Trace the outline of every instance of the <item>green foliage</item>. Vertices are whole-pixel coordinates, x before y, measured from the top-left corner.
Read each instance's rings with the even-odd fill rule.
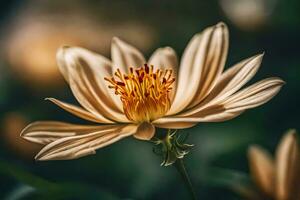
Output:
[[[72,199],[100,199],[115,200],[120,199],[109,193],[94,186],[88,185],[82,183],[70,182],[57,183],[51,182],[28,172],[18,167],[8,163],[1,161],[0,164],[0,171],[1,177],[6,176],[13,177],[15,180],[23,185],[15,190],[13,194],[22,192],[17,197],[22,200],[23,195],[30,196],[30,199],[59,199],[63,200]],[[11,196],[6,199],[17,199]]]

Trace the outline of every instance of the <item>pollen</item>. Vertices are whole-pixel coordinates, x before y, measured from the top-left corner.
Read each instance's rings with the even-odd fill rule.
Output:
[[[158,69],[154,71],[154,68],[151,64],[150,68],[146,63],[144,66],[136,69],[130,68],[130,72],[127,74],[123,74],[118,68],[113,77],[104,79],[110,83],[108,87],[115,90],[115,94],[120,96],[120,100],[121,100],[123,104],[123,108],[124,112],[128,119],[137,123],[146,122],[150,122],[161,117],[165,115],[170,108],[171,104],[170,99],[170,92],[172,89],[172,85],[175,79],[172,75],[173,71],[169,69],[164,70]]]

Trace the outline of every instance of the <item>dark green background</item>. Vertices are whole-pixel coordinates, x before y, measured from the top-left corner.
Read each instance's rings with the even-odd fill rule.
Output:
[[[251,82],[272,76],[279,76],[287,83],[276,97],[263,106],[248,111],[235,119],[222,123],[200,123],[194,128],[181,131],[190,134],[188,142],[196,145],[185,160],[188,169],[192,178],[199,199],[241,199],[229,189],[231,184],[239,183],[240,177],[231,177],[231,172],[223,172],[218,170],[223,169],[237,170],[237,172],[248,173],[247,148],[252,143],[261,144],[272,152],[284,132],[290,128],[300,129],[299,119],[300,83],[300,47],[300,0],[278,0],[266,23],[261,27],[249,31],[240,29],[225,16],[218,1],[175,0],[171,1],[163,0],[137,0],[125,1],[119,0],[111,1],[102,1],[86,1],[86,8],[102,18],[120,22],[131,19],[137,19],[153,28],[159,36],[150,50],[144,53],[149,56],[156,47],[170,45],[181,55],[189,39],[196,33],[220,21],[224,21],[229,26],[230,36],[230,46],[226,68],[243,59],[265,51],[264,59],[260,70]],[[181,199],[187,199],[187,194],[174,168],[160,166],[161,158],[153,154],[151,145],[131,138],[125,139],[106,148],[98,150],[96,155],[70,161],[36,162],[32,159],[26,159],[13,152],[4,139],[0,138],[0,199]],[[8,64],[2,56],[1,64],[0,97],[0,121],[9,112],[19,112],[31,121],[43,119],[60,120],[74,122],[80,121],[47,102],[43,101],[44,97],[50,96],[65,100],[72,101],[72,95],[66,86],[54,90],[34,92],[10,73]],[[1,0],[0,22],[3,30],[7,26],[18,10],[22,10],[23,6],[30,2]],[[73,2],[67,1],[61,9],[65,9]],[[51,0],[46,3],[51,7]]]

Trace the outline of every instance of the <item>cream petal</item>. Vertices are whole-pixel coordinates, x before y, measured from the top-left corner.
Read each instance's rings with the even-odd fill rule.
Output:
[[[71,48],[68,46],[64,46],[60,47],[57,51],[56,56],[56,60],[59,70],[63,76],[66,81],[69,82],[69,66],[66,61],[65,56],[65,50]]]
[[[299,149],[296,136],[296,130],[291,130],[286,134],[285,134],[276,152],[276,195],[278,200],[286,200],[290,199],[290,196],[295,194],[295,190],[298,185],[295,181],[298,179],[299,173],[298,175],[299,163]]]
[[[216,86],[212,92],[214,92],[219,95],[214,95],[217,97],[215,98],[221,97],[223,97],[219,99],[221,100],[229,96],[237,91],[243,86],[255,75],[259,68],[261,64],[262,60],[264,54],[259,54],[244,60],[239,63],[235,65],[231,68],[225,71],[220,78],[220,79],[216,85]]]
[[[139,125],[137,130],[135,134],[133,136],[138,139],[143,140],[149,140],[154,136],[155,132],[155,128],[152,124],[147,122],[143,122],[143,123]]]
[[[58,50],[57,55],[57,62],[60,70],[68,83],[69,81],[70,69],[74,69],[77,63],[83,64],[86,69],[84,70],[89,73],[92,78],[94,84],[99,88],[101,93],[99,95],[103,96],[103,101],[117,110],[122,111],[122,104],[120,100],[114,93],[111,89],[108,88],[107,83],[104,79],[104,77],[112,77],[112,65],[110,61],[105,57],[85,49],[78,47],[63,47]]]
[[[223,106],[224,110],[226,110],[226,112],[230,112],[233,113],[243,111],[250,108],[256,107],[268,101],[277,94],[284,83],[285,82],[278,78],[267,78],[252,85],[228,97],[222,101],[218,101],[217,105],[212,105],[200,111],[188,116],[194,116],[203,115],[204,110],[208,110],[212,107]]]
[[[253,77],[259,68],[263,57],[263,53],[258,55],[254,56],[244,60],[238,63],[224,72],[221,76],[217,82],[215,86],[208,96],[199,104],[187,111],[181,114],[183,116],[187,116],[192,115],[199,112],[209,106],[217,103],[223,101],[223,100],[237,91],[246,83]]]
[[[108,88],[108,83],[104,82],[104,77],[111,77],[111,63],[105,58],[101,56],[84,49],[76,47],[71,48],[63,48],[58,51],[57,55],[60,68],[65,70],[60,70],[64,73],[68,73],[65,76],[75,97],[84,108],[95,115],[102,115],[106,117],[115,121],[124,122],[129,122],[125,116],[119,107],[122,107],[122,104],[120,100],[116,95],[112,94],[114,92]]]
[[[125,42],[120,39],[116,37],[115,36],[112,40],[111,52],[111,56],[113,64],[113,72],[114,72],[118,69],[120,69],[122,73],[129,73],[129,68],[131,67],[135,68],[142,67],[146,62],[146,61],[143,55],[139,50]]]
[[[224,106],[226,110],[230,110],[232,112],[236,112],[251,108],[256,107],[265,103],[275,96],[279,91],[285,82],[278,78],[267,78],[252,85],[236,93],[228,98],[223,102],[222,103]]]
[[[274,192],[274,186],[275,177],[274,173],[275,169],[275,164],[270,154],[260,147],[258,146],[252,145],[248,150],[248,156],[251,173],[251,174],[254,179],[254,180],[261,190],[268,196],[273,196]]]
[[[208,122],[219,122],[231,119],[241,114],[243,112],[232,112],[228,111],[221,105],[214,105],[210,107],[209,107],[194,115],[189,116],[185,116],[175,115],[177,116],[164,117],[154,121],[153,123],[156,124],[161,124],[180,123],[189,123]]]
[[[170,97],[172,101],[176,92],[177,75],[178,61],[176,53],[171,47],[163,47],[165,48],[160,48],[155,51],[150,58],[148,62],[148,64],[152,65],[156,68],[158,68],[164,70],[171,69],[173,73],[173,77],[175,78],[175,82],[173,83],[171,92],[170,93]]]
[[[85,85],[80,82],[77,81],[77,82],[72,79],[74,78],[70,78],[70,82],[69,84],[72,91],[72,92],[77,100],[87,111],[91,113],[98,118],[103,118],[104,116],[99,109],[98,105],[94,98],[93,97],[89,92],[90,91],[86,91],[84,88]],[[109,120],[108,118],[107,120]]]
[[[177,88],[174,100],[168,115],[174,115],[190,105],[192,106],[198,104],[202,99],[208,95],[223,70],[228,48],[228,31],[226,26],[224,23],[220,23],[212,27],[207,28],[200,34],[195,35],[190,42],[184,52],[180,65],[178,77]]]
[[[40,160],[66,160],[79,158],[91,154],[95,154],[96,149],[102,148],[115,142],[125,137],[127,137],[135,133],[137,128],[135,125],[120,125],[115,129],[103,129],[98,131],[96,130],[92,132],[82,135],[71,136],[62,138],[55,141],[47,145],[36,155],[35,159]]]
[[[232,119],[232,118],[236,117],[242,113],[242,111],[238,112],[230,112],[220,108],[218,109],[212,110],[201,115],[197,116],[184,117],[176,116],[168,117],[164,117],[154,121],[153,124],[154,124],[159,127],[166,127],[171,124],[175,124],[176,123],[186,125],[187,127],[191,127],[197,123],[202,122],[220,122]],[[184,125],[183,128],[185,127]]]
[[[28,126],[23,129],[20,136],[30,141],[42,144],[47,144],[52,142],[58,139],[65,137],[80,135],[97,130],[112,128],[112,129],[116,127],[115,125],[108,125],[104,126],[94,125],[80,125],[61,122],[53,121],[38,121],[28,125]]]
[[[106,117],[99,118],[99,115],[95,116],[91,113],[80,107],[67,103],[60,101],[54,98],[46,98],[46,100],[48,100],[52,102],[61,108],[67,111],[76,116],[86,120],[98,123],[114,123],[114,122],[105,118]]]
[[[152,123],[157,127],[167,129],[181,129],[190,128],[196,125],[198,123],[182,122],[171,122],[159,123],[159,120],[158,123],[154,122]]]
[[[88,77],[85,76],[85,74],[78,70],[73,70],[70,74],[74,73],[70,78],[70,87],[75,97],[80,104],[86,109],[93,114],[98,117],[103,116],[109,119],[119,122],[129,122],[129,121],[125,116],[123,113],[120,113],[115,110],[114,110],[103,102],[101,97],[97,95],[97,89],[90,85],[88,81],[89,81]],[[73,76],[76,77],[78,78],[73,78]]]
[[[231,96],[226,99],[220,104],[212,105],[198,112],[188,116],[174,115],[176,116],[165,117],[154,121],[153,123],[158,124],[176,123],[188,122],[192,123],[203,122],[219,122],[228,120],[238,116],[242,113],[247,109],[251,108],[256,107],[270,100],[274,96],[278,93],[281,87],[284,83],[281,79],[277,78],[268,78],[250,86]]]

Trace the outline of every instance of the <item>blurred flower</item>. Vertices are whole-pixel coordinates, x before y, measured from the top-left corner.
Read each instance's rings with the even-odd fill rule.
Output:
[[[231,21],[234,24],[240,28],[244,30],[253,30],[262,27],[267,21],[273,10],[276,0],[220,0],[220,4],[225,14]]]
[[[30,8],[28,13],[20,13],[10,25],[4,39],[5,47],[4,52],[13,72],[21,80],[26,81],[28,85],[36,89],[45,89],[57,87],[63,82],[55,61],[55,55],[58,48],[63,45],[78,46],[83,46],[90,49],[108,53],[111,38],[115,35],[121,34],[129,40],[135,41],[141,48],[145,49],[149,48],[154,39],[154,31],[150,31],[147,25],[137,22],[125,20],[121,23],[108,23],[104,20],[96,20],[82,13],[78,12],[71,14],[59,14],[57,11],[55,14],[39,12],[34,12],[34,8]]]
[[[4,115],[1,128],[2,132],[2,138],[9,149],[10,149],[15,153],[22,157],[26,158],[30,158],[40,150],[42,146],[38,144],[33,144],[27,141],[20,137],[20,132],[28,122],[28,120],[24,118],[21,114],[15,112],[11,112]]]
[[[299,199],[300,195],[299,187],[298,187],[300,183],[299,178],[299,145],[297,141],[296,134],[296,130],[289,130],[283,137],[276,151],[275,161],[269,153],[262,148],[258,146],[251,146],[248,152],[250,168],[251,174],[258,189],[258,195],[254,198],[249,198],[254,200],[261,199],[288,200],[295,200]]]
[[[60,122],[36,122],[26,127],[21,134],[25,139],[46,145],[35,158],[40,160],[61,159],[72,159],[95,153],[96,149],[106,146],[128,136],[133,136],[138,139],[149,140],[155,135],[155,127],[178,129],[191,127],[200,122],[218,122],[231,119],[239,115],[247,109],[255,107],[267,102],[279,91],[284,82],[278,78],[268,78],[254,84],[242,90],[239,89],[253,77],[260,65],[263,55],[257,55],[242,61],[223,73],[228,47],[228,31],[225,24],[220,23],[206,29],[192,38],[183,55],[179,70],[176,53],[172,48],[168,47],[157,49],[147,62],[141,52],[134,47],[117,38],[113,38],[111,50],[112,62],[104,57],[79,47],[62,47],[57,54],[57,60],[59,68],[70,87],[74,95],[83,108],[51,98],[49,100],[69,112],[85,120],[108,125],[100,125],[90,126],[69,124]]]
[[[33,21],[24,26],[20,26],[18,31],[13,34],[9,40],[7,51],[8,55],[8,60],[14,73],[22,80],[26,81],[31,86],[43,88],[49,86],[54,87],[63,82],[60,76],[55,61],[55,53],[61,44],[67,44],[82,45],[82,40],[71,35],[69,31],[60,30],[51,23],[45,24],[41,24]]]

